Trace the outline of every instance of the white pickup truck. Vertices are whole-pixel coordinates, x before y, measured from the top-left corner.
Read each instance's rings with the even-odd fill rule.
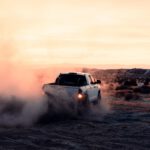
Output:
[[[94,78],[88,73],[68,72],[70,73],[60,73],[60,75],[59,75],[54,83],[50,83],[46,84],[43,85],[43,89],[44,93],[50,97],[56,98],[56,97],[61,100],[61,98],[65,97],[65,99],[69,101],[73,101],[76,103],[78,103],[86,105],[91,103],[96,104],[97,104],[100,102],[101,98],[101,94],[100,85],[101,81]]]

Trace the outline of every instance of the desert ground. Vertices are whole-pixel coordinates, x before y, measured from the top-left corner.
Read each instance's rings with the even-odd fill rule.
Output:
[[[99,106],[94,106],[87,112],[81,115],[73,116],[67,112],[53,115],[45,121],[40,121],[31,126],[25,127],[20,126],[12,127],[0,126],[0,149],[14,150],[19,149],[25,150],[28,149],[35,150],[33,149],[54,150],[64,150],[68,149],[81,150],[112,150],[116,149],[131,150],[150,150],[150,103],[142,101],[134,101],[114,100],[115,99],[108,101],[106,105],[105,102]]]

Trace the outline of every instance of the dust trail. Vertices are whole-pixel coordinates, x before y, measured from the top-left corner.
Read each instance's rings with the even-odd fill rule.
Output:
[[[5,51],[1,50],[0,57],[4,60],[0,59],[0,115],[0,126],[10,126],[8,127],[17,126],[28,126],[32,125],[38,121],[41,116],[48,112],[48,104],[50,100],[49,100],[42,95],[42,84],[47,83],[45,82],[50,82],[55,79],[60,70],[67,71],[67,69],[68,68],[62,68],[64,67],[58,68],[51,67],[44,69],[36,68],[33,66],[29,64],[18,63],[14,61],[15,55],[18,51],[14,49],[9,50],[6,49]],[[57,103],[52,100],[51,101],[54,107],[50,109],[52,110],[52,114],[56,112],[61,110]],[[74,70],[74,68],[69,68],[68,70]],[[64,104],[64,109],[66,106],[66,104]],[[60,106],[62,106],[61,103]]]
[[[61,98],[56,101],[56,99],[48,99],[44,96],[42,94],[42,84],[46,82],[48,78],[50,82],[51,80],[53,75],[51,69],[47,72],[39,71],[33,69],[28,66],[19,66],[10,64],[10,69],[6,64],[6,68],[1,69],[1,78],[2,76],[4,77],[0,79],[1,84],[0,85],[0,126],[28,126],[32,125],[38,121],[40,117],[44,115],[50,110],[52,115],[56,114],[60,112],[66,112],[70,109],[66,103],[60,103],[61,99]],[[66,99],[67,95],[66,97],[64,94],[63,99],[67,100]],[[45,75],[50,74],[50,77]],[[49,105],[51,102],[51,106]]]
[[[13,96],[1,96],[0,103],[0,126],[4,126],[8,127],[15,126],[29,126],[36,122],[41,115],[47,111],[47,102],[43,99],[38,98],[40,97],[28,97],[28,99],[24,98],[17,97]]]
[[[0,58],[8,58],[0,62],[0,69],[0,101],[0,126],[28,126],[32,125],[39,120],[42,116],[48,114],[49,117],[58,116],[63,114],[71,116],[75,116],[77,111],[76,105],[70,103],[71,99],[64,91],[61,96],[59,91],[57,98],[53,98],[47,99],[47,97],[43,96],[41,88],[43,83],[52,82],[60,72],[69,71],[80,71],[73,68],[63,68],[62,66],[57,68],[35,69],[32,65],[28,64],[18,63],[13,61],[16,56],[17,50],[8,47],[9,49],[4,52],[0,54]],[[110,110],[109,104],[107,103],[107,99],[102,96],[101,105],[96,107],[91,106],[91,114],[98,115],[107,114]],[[49,119],[51,118],[46,118]]]
[[[7,56],[9,60],[5,61],[2,61],[0,65],[0,126],[27,126],[31,125],[36,122],[39,116],[43,114],[47,109],[46,101],[45,101],[41,95],[41,83],[39,80],[38,75],[30,66],[14,63],[11,61],[14,56],[14,53],[8,53],[10,52],[6,53],[1,53],[1,57]]]

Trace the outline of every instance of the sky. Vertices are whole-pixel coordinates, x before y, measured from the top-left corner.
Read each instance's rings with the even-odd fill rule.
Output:
[[[4,62],[27,63],[37,65],[62,64],[68,64],[73,65],[78,64],[86,66],[91,65],[106,65],[114,67],[118,65],[136,67],[140,66],[144,67],[150,66],[149,56],[150,58],[150,1],[148,0],[42,0],[0,0],[0,62]]]

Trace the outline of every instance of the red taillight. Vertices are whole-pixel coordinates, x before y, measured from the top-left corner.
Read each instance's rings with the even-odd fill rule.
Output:
[[[83,97],[83,94],[79,93],[78,95],[78,99],[83,99],[84,95]]]
[[[85,99],[85,96],[81,89],[78,90],[77,98],[80,102],[81,101]]]

